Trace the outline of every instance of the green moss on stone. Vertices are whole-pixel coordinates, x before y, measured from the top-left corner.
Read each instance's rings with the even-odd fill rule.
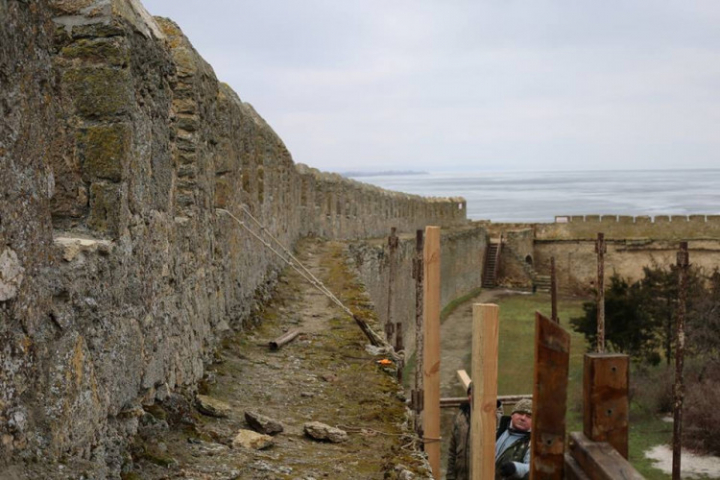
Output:
[[[167,421],[168,416],[166,412],[160,404],[154,404],[149,406],[144,407],[144,410],[155,418],[159,420],[163,420]]]
[[[135,103],[130,73],[125,69],[81,67],[65,70],[62,75],[62,81],[66,90],[70,95],[78,112],[87,118],[102,118],[127,113]]]
[[[129,51],[123,38],[117,37],[110,38],[90,39],[84,38],[62,48],[61,55],[67,59],[78,59],[95,63],[101,63],[118,67],[126,66],[130,60]]]
[[[91,186],[90,193],[90,214],[88,218],[88,226],[94,230],[102,234],[112,236],[116,236],[118,232],[120,211],[120,190],[118,185],[102,183],[95,183]]]
[[[90,127],[79,130],[77,137],[77,145],[82,167],[83,177],[87,182],[97,179],[105,179],[117,182],[122,181],[123,166],[127,161],[131,137],[129,125],[124,124],[114,124]]]

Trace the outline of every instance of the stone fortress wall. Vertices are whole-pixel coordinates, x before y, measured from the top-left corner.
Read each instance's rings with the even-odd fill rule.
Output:
[[[720,266],[720,215],[695,215],[685,216],[675,215],[641,216],[588,215],[584,216],[557,216],[555,223],[537,224],[483,224],[494,238],[503,233],[509,247],[503,255],[503,273],[509,283],[529,287],[533,283],[522,267],[522,262],[529,258],[535,271],[541,275],[549,275],[551,257],[555,257],[559,289],[572,293],[586,293],[594,288],[597,277],[597,256],[595,252],[595,242],[599,232],[604,233],[607,249],[605,260],[606,278],[615,273],[632,280],[642,279],[644,266],[667,266],[675,263],[680,241],[688,241],[691,263],[709,273]]]
[[[220,209],[225,209],[252,226],[244,206],[283,244],[291,245],[304,234],[349,239],[386,235],[392,226],[411,232],[428,224],[451,226],[466,224],[464,199],[430,199],[390,192],[295,164],[284,144],[260,116],[216,76],[172,21],[151,17],[136,0],[47,0],[34,2],[0,1],[0,184],[0,459],[0,463],[22,459],[39,462],[63,458],[81,458],[110,475],[117,475],[122,465],[124,440],[138,428],[138,408],[195,385],[223,334],[252,322],[254,307],[265,299],[282,262]]]
[[[607,239],[650,238],[657,240],[691,240],[714,239],[720,238],[720,215],[657,215],[653,217],[646,216],[586,215],[584,216],[556,216],[554,223],[538,224],[535,230],[537,240],[556,240],[589,238],[596,239],[598,231],[602,231]]]
[[[220,209],[225,209],[252,226],[244,207],[286,246],[304,235],[349,239],[387,236],[391,226],[408,233],[429,224],[454,227],[466,224],[464,199],[429,199],[386,191],[293,163],[287,148],[256,111],[216,77],[172,21],[151,17],[136,0],[7,0],[0,3],[0,262],[0,461],[41,461],[78,457],[111,475],[122,467],[124,442],[137,428],[139,407],[195,385],[223,334],[251,323],[255,307],[266,298],[282,262]],[[566,223],[527,225],[481,224],[444,233],[442,251],[443,305],[479,285],[488,233],[511,232],[516,274],[523,275],[518,263],[529,256],[538,273],[548,274],[550,256],[556,256],[561,287],[569,291],[591,289],[595,270],[594,237],[602,230],[608,239],[607,271],[636,277],[650,261],[672,262],[680,238],[690,241],[691,262],[712,268],[720,263],[718,216],[640,217],[569,217]],[[415,241],[404,237],[399,246],[393,317],[404,323],[406,344],[411,351],[414,340],[414,283],[409,272]],[[387,311],[387,255],[380,243],[355,246],[353,253],[383,322]]]
[[[357,242],[350,245],[351,252],[363,282],[374,304],[380,323],[384,326],[390,313],[393,323],[402,323],[402,334],[405,358],[409,359],[416,350],[416,282],[414,278],[413,260],[416,254],[416,241],[413,235],[401,235],[395,257],[395,268],[392,292],[391,310],[388,312],[390,269],[390,256],[387,239],[370,242]],[[457,298],[470,293],[481,285],[487,239],[486,229],[480,226],[469,226],[441,232],[440,253],[440,279],[441,283],[440,302],[441,309]]]

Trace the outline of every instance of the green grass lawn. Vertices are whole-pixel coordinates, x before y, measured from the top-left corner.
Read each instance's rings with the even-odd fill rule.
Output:
[[[548,294],[540,293],[532,295],[513,295],[500,298],[497,303],[500,307],[499,360],[499,372],[498,395],[517,394],[532,394],[533,379],[535,310],[550,317],[550,298]],[[587,350],[587,344],[583,336],[573,331],[569,325],[570,318],[581,316],[583,299],[565,298],[558,301],[558,313],[561,325],[571,334],[571,348],[567,408],[567,432],[582,431],[582,389],[583,357]],[[672,426],[646,411],[639,405],[631,404],[631,412],[629,442],[629,453],[630,461],[645,478],[663,480],[671,477],[651,467],[651,462],[644,457],[643,452],[652,446],[663,443],[669,443],[672,433]],[[465,364],[470,366],[469,354]]]

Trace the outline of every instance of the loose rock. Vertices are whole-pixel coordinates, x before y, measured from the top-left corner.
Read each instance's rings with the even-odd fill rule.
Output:
[[[252,411],[245,411],[245,419],[250,427],[257,432],[269,435],[273,435],[284,431],[284,427],[281,423],[268,417]]]
[[[317,440],[324,440],[336,443],[340,443],[348,440],[348,434],[344,431],[330,426],[320,422],[309,422],[304,424],[304,431],[307,436]]]
[[[233,447],[237,448],[239,447],[258,450],[268,448],[274,444],[273,438],[268,435],[260,434],[251,430],[239,430],[232,443]]]
[[[197,395],[196,399],[198,411],[208,416],[220,418],[226,418],[231,410],[230,406],[224,402],[205,395]]]

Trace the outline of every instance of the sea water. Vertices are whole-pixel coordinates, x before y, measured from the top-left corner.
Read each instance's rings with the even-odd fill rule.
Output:
[[[426,196],[461,196],[467,200],[467,217],[475,220],[486,219],[496,222],[553,222],[555,216],[576,215],[663,215],[720,214],[720,169],[698,170],[591,171],[444,173],[434,173],[364,176],[355,179],[387,189]]]

